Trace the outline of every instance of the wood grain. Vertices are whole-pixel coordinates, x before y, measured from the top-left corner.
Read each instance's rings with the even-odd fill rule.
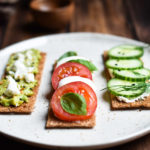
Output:
[[[124,1],[118,0],[85,0],[79,1],[81,0],[77,0],[75,1],[76,5],[76,9],[75,12],[74,17],[71,23],[70,28],[72,32],[77,32],[82,31],[87,32],[85,31],[92,32],[98,32],[105,33],[114,34],[131,38],[134,38],[134,34],[132,34],[131,24],[128,23],[128,15],[126,14],[127,10],[125,10],[124,3]]]
[[[24,40],[35,37],[47,34],[58,33],[64,32],[66,30],[53,31],[42,28],[34,21],[29,8],[25,5],[23,5],[19,3],[15,8],[14,10],[14,14],[9,18],[9,22],[8,23],[5,35],[3,39],[3,42],[1,46],[2,48],[7,46],[13,43]]]
[[[132,19],[132,21],[134,25],[138,39],[142,41],[150,43],[150,1],[148,0],[127,0],[127,3],[129,10],[130,15]]]
[[[14,12],[12,8],[6,7],[2,8],[4,7],[0,6],[0,48],[1,48],[5,34],[9,20],[9,19],[11,16],[11,14],[12,16]]]

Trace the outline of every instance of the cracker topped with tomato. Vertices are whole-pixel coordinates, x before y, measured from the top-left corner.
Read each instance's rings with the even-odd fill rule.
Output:
[[[73,127],[90,128],[94,126],[95,124],[95,116],[94,114],[96,110],[97,105],[97,101],[96,90],[97,90],[92,78],[92,72],[97,70],[96,66],[88,59],[86,58],[77,56],[77,53],[72,51],[68,51],[70,52],[67,52],[59,58],[56,62],[54,70],[52,76],[52,86],[55,91],[54,92],[50,101],[50,105],[47,123],[46,126],[47,128],[60,127],[58,128],[65,127],[69,127],[69,128]]]

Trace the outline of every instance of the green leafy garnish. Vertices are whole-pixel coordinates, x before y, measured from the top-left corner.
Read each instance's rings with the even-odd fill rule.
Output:
[[[112,93],[113,94],[117,96],[122,96],[122,94],[118,94],[121,92],[132,91],[132,95],[125,95],[127,96],[123,95],[123,96],[128,98],[129,97],[134,97],[134,95],[138,96],[145,92],[148,93],[150,92],[150,83],[141,82],[137,82],[136,84],[134,83],[130,85],[119,85],[109,86],[106,88],[101,89],[101,91],[108,89],[110,92],[115,91],[117,91]],[[141,93],[138,94],[137,91],[140,90],[141,90]]]
[[[133,92],[139,90],[137,89],[142,89],[147,87],[147,84],[143,82],[143,84],[141,81],[140,83],[129,85],[115,85],[108,88],[111,88],[117,90],[120,92],[125,91],[131,91],[132,89]]]
[[[59,61],[64,58],[72,56],[77,56],[77,53],[73,51],[69,51],[67,52],[60,57],[57,61]]]
[[[133,73],[134,74],[138,76],[144,76],[144,75],[138,72],[134,71],[132,71]]]
[[[146,93],[150,93],[150,83],[140,82],[136,82],[138,83],[134,83],[130,85],[115,85],[109,86],[106,88],[104,88],[100,91],[106,90],[106,89],[110,91],[113,95],[117,96],[121,96],[129,98],[133,97],[132,98],[139,96],[145,92]],[[129,92],[127,95],[126,92]]]
[[[61,103],[62,108],[67,112],[71,114],[82,115],[86,115],[87,113],[86,106],[86,102],[85,98],[81,95],[76,93],[69,93],[65,94],[62,96],[60,101]]]
[[[70,60],[70,62],[76,62],[81,64],[85,66],[92,72],[97,70],[96,66],[91,62],[87,60],[79,59],[75,60]]]

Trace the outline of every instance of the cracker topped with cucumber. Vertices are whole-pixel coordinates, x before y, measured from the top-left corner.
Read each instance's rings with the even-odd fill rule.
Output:
[[[144,47],[140,46],[132,45],[120,45],[115,47],[114,47],[109,50],[104,52],[104,59],[108,82],[107,83],[107,88],[111,95],[111,105],[112,109],[124,109],[143,108],[150,108],[150,70],[149,68],[145,68],[141,57],[143,56],[144,52]]]

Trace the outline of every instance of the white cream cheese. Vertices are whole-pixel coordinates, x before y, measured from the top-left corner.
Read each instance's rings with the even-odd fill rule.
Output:
[[[73,82],[79,81],[83,82],[87,84],[96,92],[97,92],[97,89],[93,81],[87,78],[85,78],[78,76],[70,76],[65,78],[64,78],[60,80],[58,87],[60,87],[66,84]]]
[[[16,79],[20,79],[25,78],[26,82],[33,82],[34,80],[34,74],[30,73],[34,70],[33,69],[32,67],[26,67],[24,64],[24,60],[25,58],[23,54],[18,53],[17,57],[18,55],[18,60],[16,60],[16,62],[14,64],[14,71],[15,69],[14,73],[14,78]],[[9,73],[13,74],[12,72]]]
[[[29,73],[25,75],[25,78],[26,82],[30,83],[28,82],[34,82],[35,78],[34,80],[34,75],[31,73]]]
[[[27,51],[26,54],[27,58],[30,60],[32,60],[32,51]]]
[[[128,103],[131,103],[136,101],[143,100],[148,96],[150,95],[150,93],[148,93],[144,92],[143,94],[139,96],[134,98],[129,98],[131,99],[121,96],[117,96],[117,98],[120,102],[121,101]]]
[[[17,55],[17,59],[22,62],[24,62],[25,56],[23,54],[19,53]]]
[[[17,85],[17,82],[10,76],[6,77],[8,78],[9,83],[7,88],[5,92],[5,95],[10,96],[16,95],[20,94],[20,91]]]
[[[32,51],[27,51],[26,54],[27,60],[28,58],[27,65],[30,65],[32,62]]]
[[[58,62],[56,67],[60,66],[62,64],[67,62],[71,60],[75,60],[79,59],[88,60],[88,61],[90,60],[84,57],[76,56],[71,56],[69,57],[63,58],[62,60],[58,61]]]

